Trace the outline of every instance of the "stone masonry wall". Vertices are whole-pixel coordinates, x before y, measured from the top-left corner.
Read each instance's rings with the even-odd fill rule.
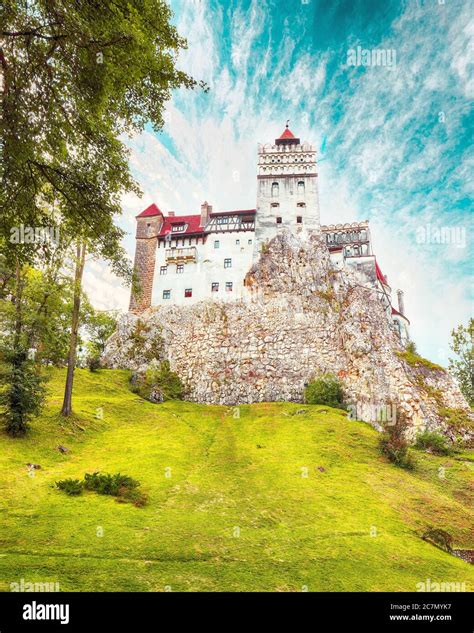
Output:
[[[316,375],[327,372],[338,375],[344,384],[346,401],[356,407],[357,417],[371,422],[373,407],[393,403],[404,410],[412,423],[413,435],[420,428],[439,428],[452,434],[440,412],[441,405],[469,415],[470,409],[452,378],[444,371],[408,365],[398,354],[402,351],[399,340],[373,289],[364,286],[364,277],[355,271],[333,269],[328,250],[318,234],[304,240],[285,232],[272,240],[246,278],[249,299],[232,303],[205,301],[193,305],[152,308],[140,315],[129,314],[123,317],[116,333],[109,341],[104,358],[107,366],[144,370],[151,362],[167,359],[186,385],[188,399],[196,402],[232,405],[265,401],[302,401],[304,386]]]

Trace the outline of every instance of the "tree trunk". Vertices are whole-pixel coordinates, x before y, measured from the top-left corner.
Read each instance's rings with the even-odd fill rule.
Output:
[[[79,315],[81,298],[82,280],[85,260],[86,248],[85,243],[77,243],[74,291],[74,295],[72,320],[67,369],[67,374],[64,397],[61,413],[62,416],[69,416],[72,412],[72,397],[74,373],[76,361],[79,320]]]

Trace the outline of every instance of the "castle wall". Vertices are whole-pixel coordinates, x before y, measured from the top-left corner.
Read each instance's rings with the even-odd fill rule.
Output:
[[[104,360],[110,367],[130,367],[141,371],[155,361],[168,360],[185,384],[188,399],[196,402],[233,405],[266,401],[302,401],[305,384],[318,374],[328,372],[338,375],[344,384],[347,403],[356,407],[357,417],[371,421],[372,408],[394,403],[407,414],[414,434],[417,429],[443,427],[438,402],[432,397],[433,389],[440,390],[445,406],[470,410],[450,375],[442,371],[414,370],[398,354],[402,349],[397,333],[374,289],[360,284],[360,274],[348,267],[335,268],[323,241],[316,235],[305,241],[287,232],[274,238],[246,277],[247,299],[233,302],[205,301],[187,306],[172,305],[153,308],[139,316],[127,315],[108,344]]]
[[[227,301],[241,298],[245,292],[243,283],[245,275],[251,265],[254,246],[254,236],[252,231],[233,231],[207,234],[206,238],[189,238],[185,237],[178,241],[177,248],[195,248],[195,261],[180,262],[183,266],[183,272],[177,272],[178,262],[167,262],[171,248],[162,241],[157,250],[154,270],[153,305],[190,305],[205,299]],[[217,292],[212,291],[212,283],[219,283],[219,288]],[[171,291],[169,299],[162,298],[165,290]],[[231,259],[231,266],[226,268],[224,259]],[[192,296],[185,297],[186,289],[192,289]],[[232,290],[225,289],[227,283],[232,283]],[[161,274],[162,267],[166,267],[166,274]]]

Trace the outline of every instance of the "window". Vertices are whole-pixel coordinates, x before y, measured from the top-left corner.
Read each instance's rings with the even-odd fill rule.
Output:
[[[271,193],[272,197],[278,197],[279,195],[279,185],[277,182],[273,182],[272,185]]]
[[[186,224],[184,223],[181,223],[177,224],[173,224],[172,227],[172,232],[184,232],[186,228]]]
[[[297,187],[298,195],[304,195],[305,191],[305,186],[304,181],[299,181]]]
[[[275,202],[272,202],[271,205],[271,207],[278,207],[280,206],[279,203]]]
[[[253,244],[252,243],[252,239],[249,239],[248,242],[249,245]]]
[[[297,202],[297,207],[304,207],[307,205],[303,202],[299,202],[298,204]]]
[[[176,268],[176,272],[177,274],[181,274],[184,273],[184,264],[177,264]]]
[[[211,285],[211,291],[214,292],[218,292],[219,290],[219,283],[217,282],[213,282]]]
[[[192,289],[185,289],[184,294],[185,297],[192,297]]]
[[[302,224],[302,216],[297,216],[297,218],[296,219],[298,224]]]
[[[170,299],[171,295],[171,290],[163,290],[163,299]]]
[[[236,242],[235,242],[237,246],[240,245],[240,239],[236,239]]]
[[[214,248],[217,249],[220,247],[220,242],[217,240],[215,240],[214,243]]]
[[[167,273],[167,266],[165,265],[166,266],[161,266],[160,269],[160,275],[166,275]]]
[[[225,287],[226,292],[232,292],[233,290],[233,282],[226,282]]]
[[[231,258],[227,258],[225,259],[224,260],[224,268],[228,268],[232,267],[232,260]]]
[[[282,224],[282,217],[276,217],[276,223],[278,224]]]

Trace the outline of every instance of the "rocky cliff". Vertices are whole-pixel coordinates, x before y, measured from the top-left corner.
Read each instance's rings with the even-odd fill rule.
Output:
[[[338,375],[344,386],[346,399],[354,417],[376,423],[382,410],[395,406],[408,416],[413,436],[419,428],[440,429],[452,437],[469,434],[470,409],[453,379],[441,368],[406,354],[375,290],[367,286],[365,278],[350,268],[338,269],[331,264],[328,249],[317,234],[304,241],[291,234],[281,234],[270,242],[246,278],[249,300],[229,303],[206,301],[189,306],[175,306],[152,308],[138,316],[130,314],[123,317],[116,332],[107,345],[104,361],[110,367],[143,370],[152,363],[167,359],[186,387],[188,399],[195,402],[234,405],[262,401],[302,401],[304,386],[316,375],[328,372]]]

